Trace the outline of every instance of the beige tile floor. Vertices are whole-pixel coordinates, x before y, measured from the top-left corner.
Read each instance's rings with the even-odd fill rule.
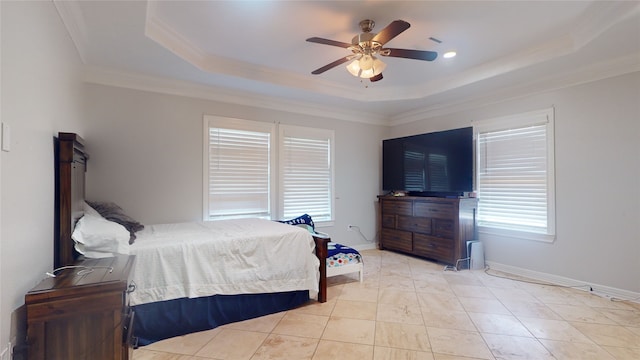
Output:
[[[443,271],[442,265],[386,251],[368,250],[362,252],[365,263],[365,282],[359,283],[355,275],[346,275],[329,279],[328,302],[321,304],[313,301],[299,308],[180,337],[165,340],[134,350],[134,360],[245,359],[255,360],[262,359],[424,360],[501,359],[577,359],[581,360],[640,359],[640,303],[613,301],[576,289],[539,285],[491,276],[480,270]]]

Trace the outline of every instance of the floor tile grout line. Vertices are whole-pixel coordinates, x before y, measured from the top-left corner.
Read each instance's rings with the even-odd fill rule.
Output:
[[[556,357],[553,353],[552,349],[548,348],[543,342],[542,340],[549,340],[547,339],[542,339],[536,336],[532,332],[522,321],[519,316],[514,313],[509,307],[505,305],[503,299],[496,295],[496,298],[510,313],[532,336],[551,356]],[[592,338],[578,329],[575,329],[580,333],[590,340],[591,340],[593,345],[613,356],[612,354],[600,345],[595,342]],[[561,315],[556,313],[553,309],[549,308],[553,313],[559,316],[562,320],[564,322],[573,327],[570,322],[570,321]],[[531,294],[530,292],[525,290],[525,292],[535,298],[535,294]],[[593,309],[594,307],[587,304],[583,305],[587,307]],[[519,280],[513,279],[505,278],[508,280],[516,282]],[[570,342],[559,340],[551,340],[554,341],[565,342],[569,343]],[[547,304],[541,302],[544,306],[548,308]],[[610,319],[609,317],[602,313],[598,312],[599,313]],[[611,319],[613,321],[620,325],[615,319]],[[543,286],[544,284],[534,284]],[[484,339],[486,344],[486,341],[483,335],[483,341]],[[491,351],[491,349],[488,344],[487,345]],[[490,290],[491,288],[485,285]],[[515,336],[514,334],[509,336]],[[479,333],[483,334],[482,332]]]
[[[536,336],[530,328],[526,326],[522,319],[528,317],[524,315],[517,315],[514,309],[507,306],[505,302],[509,299],[504,296],[500,296],[491,290],[502,288],[501,286],[494,286],[490,283],[481,281],[483,280],[476,275],[476,279],[480,281],[482,287],[487,289],[492,293],[494,297],[507,311],[510,316],[514,317],[519,324],[524,327],[539,344],[549,353],[555,357],[552,351],[541,340],[546,340],[571,343],[563,340],[548,339]],[[610,320],[614,324],[602,324],[596,322],[592,324],[613,326],[627,329],[629,327],[608,315],[603,309],[617,310],[620,308],[613,308],[598,306],[598,303],[587,303],[576,297],[576,301],[580,302],[580,307],[592,310]],[[376,279],[369,286],[376,289],[377,296],[375,301],[376,307],[376,318],[374,321],[374,339],[373,343],[374,351],[376,346],[375,335],[380,325],[377,316],[380,305],[380,290],[382,286],[381,282],[382,278],[381,273],[384,266],[380,266],[379,270],[370,275]],[[547,308],[552,313],[558,315],[557,321],[561,321],[572,326],[572,322],[551,308],[547,299],[542,298],[540,293],[529,287],[516,288],[531,296],[539,303]],[[416,283],[416,276],[420,276],[422,269],[415,267],[413,262],[407,262],[411,270],[410,276],[413,289],[411,292],[417,297],[418,291]],[[489,346],[486,339],[482,334],[491,334],[481,332],[477,323],[470,319],[469,310],[463,306],[463,310],[473,325],[477,333],[481,335],[485,345],[494,357],[496,356]],[[611,356],[615,356],[614,354],[599,344],[587,334],[577,328],[577,331],[591,341],[597,347]],[[316,355],[320,341],[325,333],[329,322],[327,321],[315,347],[313,356]],[[425,310],[422,306],[419,306],[422,325],[428,327],[424,316]],[[330,319],[336,311],[337,299],[329,314]],[[436,354],[431,346],[431,342],[427,336],[432,354]],[[460,300],[459,295],[454,292],[453,294],[459,302]],[[277,325],[276,324],[268,334],[272,334]],[[451,287],[455,283],[447,282],[447,286]],[[567,291],[567,295],[574,295],[572,291]],[[535,319],[547,319],[537,317],[532,315],[531,317]],[[637,312],[636,308],[631,308],[631,312]],[[283,320],[284,316],[278,320],[278,324]],[[341,293],[336,295],[336,299],[340,298]],[[580,323],[592,323],[587,321],[584,322],[576,321]],[[626,350],[628,347],[618,347]],[[619,346],[610,345],[613,348]],[[259,351],[259,347],[253,355]],[[506,335],[510,337],[516,335]],[[557,305],[563,305],[561,302]],[[372,285],[375,281],[376,285]],[[383,263],[380,260],[379,264]],[[264,340],[261,345],[264,345]],[[340,283],[344,286],[346,284]]]

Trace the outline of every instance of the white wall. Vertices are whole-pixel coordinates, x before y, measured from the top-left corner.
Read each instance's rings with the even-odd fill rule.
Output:
[[[640,72],[535,95],[445,116],[393,127],[389,137],[393,137],[471,125],[472,121],[555,107],[556,217],[557,225],[557,240],[551,244],[507,238],[480,236],[484,244],[486,260],[494,263],[622,290],[640,293]]]
[[[203,114],[218,115],[253,120],[308,126],[335,130],[336,152],[336,226],[319,229],[330,234],[336,240],[348,245],[367,244],[355,231],[347,231],[348,224],[358,225],[371,241],[375,237],[376,203],[380,185],[380,157],[381,139],[389,132],[387,127],[295,114],[284,111],[265,110],[252,107],[219,103],[212,101],[99,85],[88,84],[86,88],[88,116],[87,130],[84,135],[90,155],[87,178],[87,198],[91,200],[114,201],[133,217],[146,224],[202,220],[202,162]]]
[[[73,131],[83,133],[82,96],[80,78],[80,60],[52,2],[11,2],[1,1],[2,84],[2,121],[11,126],[11,152],[1,152],[1,199],[0,242],[1,250],[0,287],[0,352],[10,340],[15,343],[16,323],[21,326],[22,319],[17,319],[15,310],[23,306],[25,293],[42,279],[45,271],[51,271],[53,264],[54,191],[54,136],[59,131]]]

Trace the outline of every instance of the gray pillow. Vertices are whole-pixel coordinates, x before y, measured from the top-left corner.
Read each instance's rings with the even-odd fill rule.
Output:
[[[89,205],[99,213],[104,218],[122,225],[130,232],[130,237],[129,244],[133,244],[136,237],[135,232],[144,229],[144,225],[124,213],[121,207],[112,202],[108,202],[86,201]]]

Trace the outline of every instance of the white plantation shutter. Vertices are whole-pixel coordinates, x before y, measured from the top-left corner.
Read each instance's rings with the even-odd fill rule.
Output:
[[[478,222],[480,226],[548,235],[553,235],[555,230],[554,212],[553,125],[553,113],[551,109],[493,121],[475,123],[478,154],[477,159],[477,187],[479,200],[478,213]]]
[[[271,219],[284,219],[293,218],[306,213],[312,216],[315,222],[333,221],[333,159],[334,133],[330,130],[308,128],[204,115],[203,198],[204,220],[246,217],[259,217]]]
[[[205,207],[205,220],[240,217],[259,217],[270,218],[271,212],[271,173],[272,141],[274,130],[274,124],[245,121],[233,119],[210,117],[206,130],[207,134],[206,139],[208,146],[205,154],[207,159],[205,179],[206,188]]]
[[[316,221],[332,221],[333,207],[332,195],[333,191],[333,161],[332,157],[333,131],[320,129],[315,129],[285,125],[280,125],[280,153],[279,157],[280,167],[280,179],[279,200],[282,214],[282,218],[288,219],[307,213]]]

